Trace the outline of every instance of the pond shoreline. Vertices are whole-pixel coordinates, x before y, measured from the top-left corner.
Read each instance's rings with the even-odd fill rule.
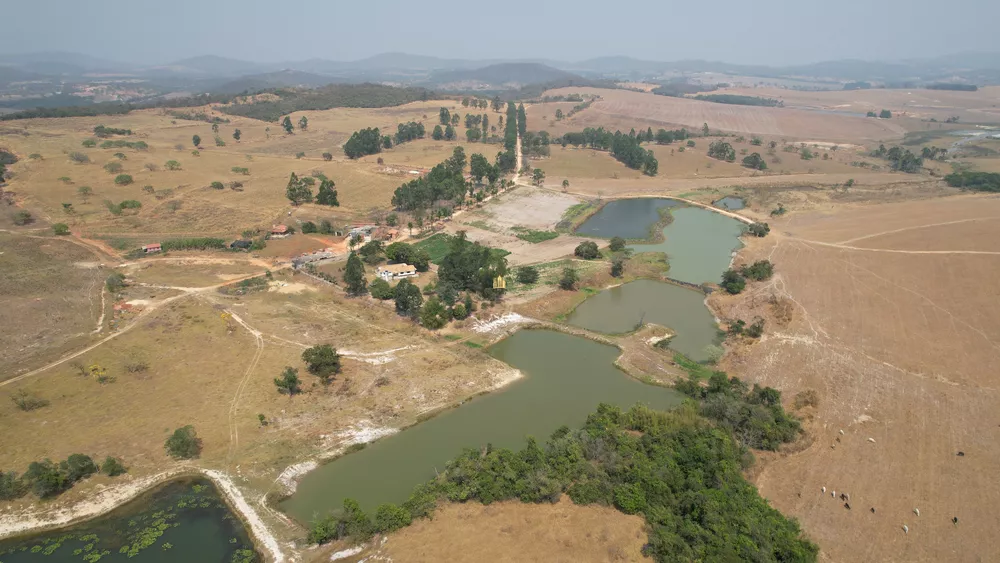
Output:
[[[258,552],[264,555],[267,560],[276,563],[284,562],[286,557],[276,538],[228,475],[220,471],[188,466],[183,466],[114,486],[107,487],[69,506],[57,506],[47,510],[25,510],[0,514],[0,539],[7,540],[75,526],[105,515],[175,480],[192,477],[200,477],[210,480],[232,513],[240,519]]]

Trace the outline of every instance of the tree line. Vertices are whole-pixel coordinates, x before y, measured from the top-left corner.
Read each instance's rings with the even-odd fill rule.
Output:
[[[777,107],[783,107],[783,102],[776,99],[752,96],[729,94],[708,94],[704,95],[697,95],[692,98],[695,100],[726,104],[752,106]]]
[[[884,144],[880,144],[879,148],[872,152],[871,156],[884,159],[889,161],[892,170],[910,173],[918,173],[922,168],[923,162],[923,158],[911,152],[910,150],[897,146],[887,149]]]
[[[944,178],[949,186],[977,191],[992,192],[1000,192],[1000,173],[965,171],[959,171],[946,175]]]
[[[625,514],[640,514],[647,522],[648,540],[642,552],[656,561],[816,561],[819,548],[805,537],[797,523],[774,509],[742,475],[754,461],[739,435],[769,445],[797,437],[797,422],[781,410],[779,391],[768,388],[745,389],[745,385],[720,373],[713,375],[703,395],[697,382],[682,388],[692,397],[676,410],[664,412],[637,405],[627,411],[602,403],[579,429],[558,428],[544,444],[531,437],[520,451],[485,446],[466,449],[433,479],[417,487],[403,505],[383,504],[369,517],[353,499],[345,499],[342,512],[313,521],[309,535],[310,542],[323,543],[343,538],[362,543],[376,533],[386,533],[409,525],[414,519],[431,517],[440,501],[490,503],[511,500],[535,503],[555,503],[565,494],[576,504],[612,506]]]
[[[120,459],[108,455],[100,466],[88,455],[77,453],[60,462],[53,462],[50,458],[30,463],[26,472],[20,476],[14,471],[4,472],[0,470],[0,500],[15,500],[30,492],[42,499],[54,497],[68,490],[78,482],[99,472],[114,477],[128,472]]]
[[[656,138],[649,129],[645,132],[636,133],[634,129],[627,135],[617,131],[613,133],[602,128],[586,128],[583,132],[565,133],[562,138],[562,145],[586,146],[592,149],[609,151],[612,156],[630,168],[640,170],[645,174],[652,176],[656,175],[658,171],[658,162],[653,152],[642,148],[641,144],[644,140]]]
[[[278,89],[266,91],[276,94],[280,99],[225,106],[218,108],[225,113],[273,122],[277,122],[284,116],[298,111],[313,110],[323,110],[339,107],[372,108],[397,106],[416,101],[425,101],[432,98],[431,92],[423,88],[415,87],[395,87],[378,84],[365,83],[363,84],[333,84],[314,89]]]

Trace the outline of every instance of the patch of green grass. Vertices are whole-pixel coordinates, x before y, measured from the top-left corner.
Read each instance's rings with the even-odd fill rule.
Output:
[[[465,223],[468,225],[475,228],[492,232],[496,232],[496,228],[491,225],[485,221],[481,220],[476,220]]]
[[[694,361],[679,353],[675,353],[673,359],[679,366],[691,376],[701,380],[706,380],[715,372],[712,368]]]
[[[438,265],[442,259],[446,256],[450,248],[450,236],[443,233],[438,233],[414,244],[415,247],[426,251],[430,257],[431,262]]]
[[[475,349],[480,349],[484,347],[480,344],[472,341],[466,341],[462,343],[467,347]]]
[[[527,242],[534,244],[557,238],[560,234],[558,232],[550,231],[545,231],[529,229],[522,227],[513,227],[511,230],[515,233],[516,237]]]
[[[464,337],[458,334],[448,334],[443,337],[447,340],[451,341],[455,341],[460,340]]]
[[[598,204],[594,202],[583,202],[567,208],[561,219],[556,226],[557,231],[564,232],[570,232],[587,217],[593,213],[597,208]]]

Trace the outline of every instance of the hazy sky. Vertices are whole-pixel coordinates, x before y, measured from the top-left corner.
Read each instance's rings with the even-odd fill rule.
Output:
[[[146,63],[162,63],[195,55],[210,54],[264,62],[313,58],[351,60],[389,51],[457,58],[547,58],[573,61],[610,54],[655,60],[707,59],[738,63],[789,64],[844,58],[888,60],[939,55],[971,50],[1000,51],[1000,0],[848,0],[832,1],[661,0],[601,1],[508,0],[497,2],[429,0],[271,0],[139,0],[131,1],[9,0],[4,3],[4,31],[0,35],[0,52],[74,51],[117,60]]]

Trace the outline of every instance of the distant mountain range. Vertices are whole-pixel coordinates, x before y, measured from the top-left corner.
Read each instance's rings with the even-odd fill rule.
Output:
[[[694,60],[668,62],[644,60],[622,56],[611,56],[571,62],[544,59],[526,60],[490,60],[450,59],[401,53],[385,53],[354,61],[339,61],[323,59],[263,63],[206,55],[155,65],[132,65],[68,51],[0,55],[0,93],[24,106],[37,96],[56,96],[75,85],[104,81],[142,81],[147,90],[164,94],[172,92],[235,93],[277,87],[315,87],[333,83],[356,83],[367,82],[418,86],[448,91],[503,91],[535,84],[582,84],[590,80],[674,80],[709,73],[767,78],[798,78],[832,82],[863,81],[893,85],[905,85],[955,81],[979,85],[1000,84],[1000,53],[963,53],[931,58],[890,62],[838,60],[810,64],[779,67]]]

